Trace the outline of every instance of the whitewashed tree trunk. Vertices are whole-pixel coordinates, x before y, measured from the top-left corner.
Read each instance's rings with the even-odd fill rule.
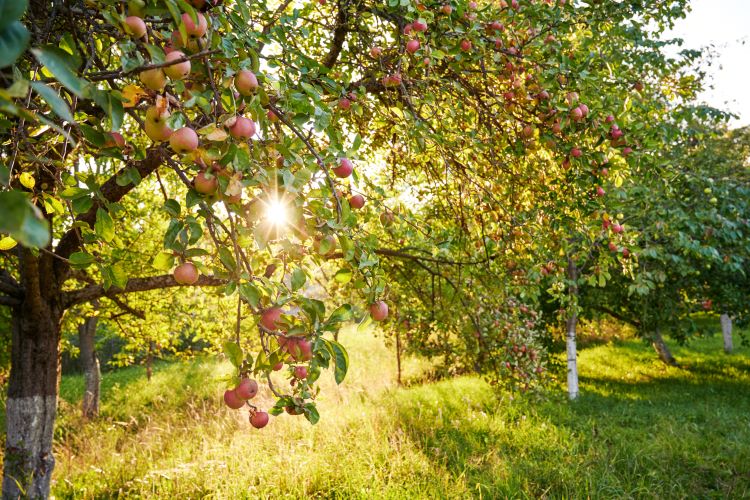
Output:
[[[86,318],[79,326],[79,344],[81,361],[84,374],[85,390],[82,402],[82,411],[84,418],[91,419],[98,417],[99,413],[101,373],[99,360],[96,354],[95,345],[95,337],[98,320],[96,316]]]
[[[570,399],[573,400],[577,398],[579,394],[577,363],[576,329],[577,323],[577,316],[574,312],[568,319],[566,323],[567,329],[566,337],[567,357],[567,370],[568,368],[567,378],[568,394]]]
[[[733,349],[732,328],[732,319],[728,314],[724,313],[725,314],[721,314],[720,319],[723,337],[724,343],[724,351],[727,353],[731,353]]]
[[[577,283],[578,273],[576,265],[570,257],[568,260],[567,276],[570,281],[569,290],[569,294],[571,298],[571,313],[566,322],[566,339],[567,361],[567,377],[568,395],[571,400],[575,400],[579,394],[579,387],[577,365],[577,353],[576,338],[577,316],[575,308],[577,305],[577,300],[572,300],[577,297],[578,291]]]

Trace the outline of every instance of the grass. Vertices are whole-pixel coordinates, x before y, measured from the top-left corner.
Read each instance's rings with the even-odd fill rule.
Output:
[[[54,494],[59,498],[516,498],[544,497],[641,498],[737,498],[750,496],[750,348],[738,349],[732,356],[723,355],[720,336],[699,339],[686,347],[673,349],[684,368],[668,368],[658,362],[650,349],[638,340],[624,340],[583,350],[579,358],[582,398],[571,404],[557,390],[542,402],[497,397],[478,377],[462,377],[405,388],[395,388],[395,360],[379,339],[353,331],[345,331],[342,340],[350,349],[352,370],[341,388],[327,382],[320,396],[321,423],[313,427],[300,417],[280,416],[260,432],[249,427],[242,412],[224,409],[220,403],[221,387],[216,380],[230,369],[216,360],[157,364],[152,381],[147,383],[142,369],[135,367],[108,374],[104,377],[102,419],[86,424],[77,417],[82,385],[80,377],[65,377],[62,386],[61,415],[57,431]],[[425,366],[410,359],[406,371],[415,378]]]

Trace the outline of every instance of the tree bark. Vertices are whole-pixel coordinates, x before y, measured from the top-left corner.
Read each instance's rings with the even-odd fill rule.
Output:
[[[566,339],[567,361],[567,382],[569,399],[573,400],[577,399],[579,392],[579,386],[577,366],[577,353],[576,338],[577,316],[576,310],[577,304],[572,299],[570,306],[571,312],[566,322]],[[567,277],[570,282],[569,290],[570,299],[577,298],[578,292],[577,282],[578,274],[577,266],[573,260],[569,257],[567,269]]]
[[[58,346],[60,335],[60,312],[43,303],[45,314],[32,314],[25,305],[14,311],[12,323],[13,336],[11,369],[6,406],[6,442],[4,463],[3,498],[48,498],[51,476],[55,462],[52,445],[57,401]]]
[[[669,349],[662,336],[660,332],[659,328],[656,328],[652,336],[652,345],[656,351],[661,361],[670,366],[679,366],[676,360]]]
[[[733,350],[732,325],[732,318],[727,314],[723,313],[720,317],[722,331],[724,343],[724,349],[725,353],[730,354]]]
[[[82,404],[82,413],[84,418],[91,419],[98,417],[99,413],[101,372],[100,365],[95,349],[95,337],[98,320],[98,316],[87,317],[78,327],[79,335],[79,339],[80,357],[84,374],[85,388]]]

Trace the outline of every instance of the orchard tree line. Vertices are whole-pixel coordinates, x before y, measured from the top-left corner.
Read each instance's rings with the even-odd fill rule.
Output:
[[[177,331],[191,331],[225,353],[236,369],[223,398],[229,408],[247,408],[251,425],[262,429],[274,414],[301,415],[316,424],[317,380],[328,367],[339,384],[348,372],[348,354],[336,335],[342,323],[363,315],[362,326],[379,321],[412,351],[441,358],[451,370],[480,372],[494,384],[528,391],[549,381],[549,345],[563,324],[566,330],[569,394],[577,396],[576,329],[579,317],[606,314],[633,325],[669,361],[662,333],[686,340],[692,312],[711,308],[741,320],[747,314],[749,227],[747,131],[726,132],[722,112],[692,104],[703,80],[698,51],[667,58],[660,34],[687,11],[688,0],[567,2],[563,0],[464,1],[368,0],[242,2],[227,0],[0,0],[0,309],[10,331],[10,371],[7,390],[3,496],[47,497],[54,464],[52,444],[58,393],[62,331],[78,328],[91,414],[98,397],[97,361],[92,346],[98,323],[120,330],[136,348],[169,345]],[[262,385],[277,398],[271,409],[252,403]]]

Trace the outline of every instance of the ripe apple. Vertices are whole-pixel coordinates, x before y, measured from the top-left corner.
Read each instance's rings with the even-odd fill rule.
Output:
[[[628,248],[623,248],[622,253],[623,258],[628,259],[630,255],[630,252]]]
[[[378,57],[379,59],[382,54],[382,48],[375,46],[370,49],[370,54],[373,58],[377,59]]]
[[[195,283],[199,278],[199,272],[195,265],[191,262],[184,262],[175,268],[173,275],[176,282],[183,285],[191,285]]]
[[[252,71],[246,70],[241,70],[235,75],[234,82],[235,87],[239,93],[246,96],[248,95],[252,95],[259,86],[256,75]]]
[[[712,301],[711,299],[707,299],[702,302],[702,308],[706,311],[710,311],[712,308]]]
[[[614,122],[615,119],[613,115],[609,115],[605,118],[605,122],[607,123],[611,123]]]
[[[407,42],[406,47],[406,51],[412,54],[419,50],[420,46],[420,41],[416,39],[412,39]]]
[[[304,366],[295,366],[293,372],[295,378],[299,379],[303,379],[307,378],[308,372],[306,367]]]
[[[159,68],[151,69],[140,72],[139,77],[140,81],[148,88],[155,91],[161,91],[166,85],[167,81],[163,70]]]
[[[244,400],[248,400],[253,398],[257,395],[258,391],[258,385],[256,381],[248,378],[243,378],[237,386],[234,391],[237,396],[238,397]]]
[[[388,305],[384,301],[380,300],[370,305],[370,312],[371,316],[374,321],[381,321],[385,320],[388,315]]]
[[[413,30],[417,32],[424,32],[426,31],[428,27],[426,23],[425,22],[421,20],[417,20],[412,23]]]
[[[617,252],[618,249],[616,244],[614,242],[610,242],[608,246],[610,251],[613,252]]]
[[[140,17],[134,16],[129,16],[125,18],[125,32],[135,38],[139,39],[145,36],[147,32],[147,27],[144,21]]]
[[[571,149],[570,155],[575,158],[578,158],[582,156],[582,151],[578,148],[575,147]]]
[[[267,309],[266,309],[261,313],[260,324],[266,329],[271,331],[275,331],[279,329],[279,325],[278,323],[283,312],[281,308],[277,307],[272,307]]]
[[[337,104],[340,109],[345,110],[349,110],[351,106],[351,102],[348,98],[344,97],[340,98]]]
[[[599,197],[603,197],[606,193],[604,189],[600,186],[599,185],[596,189],[596,195]]]
[[[182,127],[171,134],[169,138],[170,147],[178,154],[184,154],[193,151],[198,148],[199,140],[195,131],[189,127]]]
[[[188,60],[182,62],[173,64],[164,68],[163,70],[166,75],[173,80],[182,80],[190,74],[191,68],[191,62]],[[168,63],[182,59],[186,56],[183,52],[174,50],[166,55],[165,60]]]
[[[349,203],[351,207],[355,209],[360,209],[364,207],[365,201],[364,197],[360,194],[354,194],[356,195],[352,195],[349,199]]]
[[[208,28],[206,19],[202,13],[196,13],[198,23],[196,24],[188,13],[183,13],[181,19],[182,17],[182,22],[185,27],[186,33],[190,36],[198,38],[204,36]]]
[[[253,120],[251,119],[240,116],[238,116],[234,124],[229,128],[229,132],[232,137],[240,139],[248,139],[253,136],[256,132],[256,126]]]
[[[302,409],[295,406],[289,405],[285,407],[285,410],[288,414],[293,415],[300,415],[304,412],[303,411]]]
[[[445,4],[441,6],[440,10],[443,14],[448,15],[450,15],[452,12],[452,6],[447,4]]]
[[[617,234],[621,234],[624,230],[623,226],[617,223],[616,223],[612,225],[612,231]]]
[[[250,416],[249,420],[251,425],[256,429],[260,429],[264,427],[268,424],[269,420],[269,413],[261,411],[257,411]]]
[[[224,401],[227,406],[232,409],[240,409],[245,405],[245,401],[240,398],[236,393],[234,389],[230,389],[225,391],[224,396]]]
[[[577,122],[581,121],[583,118],[583,112],[580,107],[575,107],[570,113],[571,119]]]
[[[313,356],[312,347],[312,343],[306,339],[298,337],[284,338],[284,342],[282,344],[282,337],[280,337],[279,342],[287,353],[288,352],[295,361],[307,361],[311,360]]]
[[[474,1],[470,1],[468,4],[468,8],[471,10],[476,10],[477,8],[477,3]]]
[[[337,177],[344,178],[348,177],[352,174],[353,170],[353,163],[347,158],[341,158],[339,161],[339,166],[333,169],[333,170]]]
[[[492,21],[489,25],[489,29],[495,31],[502,31],[504,30],[504,26],[501,22],[497,21]]]
[[[195,190],[199,193],[206,195],[210,195],[215,193],[218,187],[218,180],[215,176],[207,177],[205,172],[200,172],[194,177],[193,183]]]
[[[275,364],[272,369],[275,371],[278,371],[282,369],[284,364],[282,363],[284,362],[279,362]]]
[[[168,140],[172,133],[172,129],[168,127],[164,121],[150,121],[147,119],[144,123],[144,129],[147,136],[155,142],[162,142]]]
[[[472,47],[472,43],[471,41],[467,39],[463,39],[460,43],[460,49],[465,52],[466,52],[470,51]]]
[[[633,150],[631,147],[624,147],[622,151],[622,155],[627,157],[628,156],[631,154],[632,154]]]
[[[589,113],[589,109],[587,105],[582,103],[578,107],[581,111],[583,117],[585,118]]]
[[[411,23],[407,24],[406,24],[403,29],[403,34],[405,35],[409,35],[413,29],[413,24]]]
[[[267,115],[267,117],[270,122],[274,122],[278,121],[278,117],[274,111],[272,110],[268,110]]]

